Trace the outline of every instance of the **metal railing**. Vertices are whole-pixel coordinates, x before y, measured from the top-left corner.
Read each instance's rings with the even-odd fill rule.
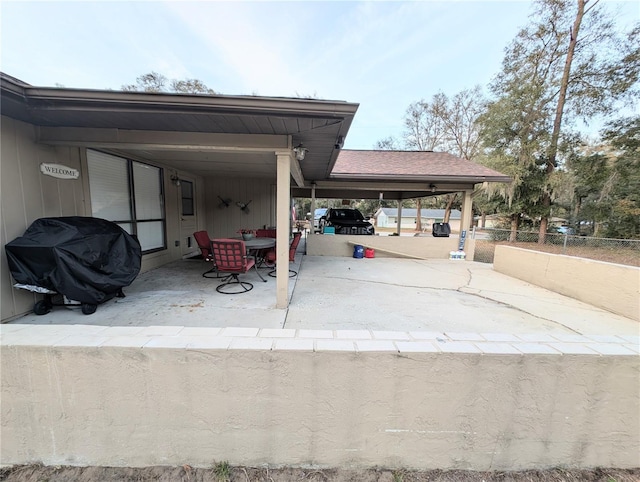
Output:
[[[557,254],[580,257],[603,261],[640,267],[640,240],[614,239],[551,233],[546,234],[541,244],[539,232],[527,231],[512,231],[504,229],[482,229],[474,228],[471,235],[476,242],[475,246],[474,261],[493,264],[495,245],[505,245]]]

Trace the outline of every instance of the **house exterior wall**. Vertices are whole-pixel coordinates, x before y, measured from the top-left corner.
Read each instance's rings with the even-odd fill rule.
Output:
[[[543,343],[513,336],[506,342],[448,341],[429,337],[429,333],[375,332],[353,330],[329,332],[327,339],[306,339],[300,330],[284,330],[276,339],[255,329],[165,327],[164,335],[155,327],[125,327],[8,325],[3,332],[1,355],[2,421],[0,457],[4,464],[131,466],[175,465],[210,466],[216,460],[246,466],[397,467],[427,469],[518,470],[561,466],[583,468],[603,467],[638,468],[640,449],[638,400],[640,359],[619,339],[605,344],[583,337],[572,343]]]
[[[275,200],[276,190],[275,181],[248,177],[206,177],[205,182],[205,202],[209,207],[205,222],[207,230],[211,238],[234,237],[239,237],[238,230],[242,228],[247,229],[258,229],[267,226],[275,226],[276,221],[275,208]],[[248,212],[243,212],[236,203],[245,203],[250,201]],[[230,207],[223,207],[221,199],[230,199]]]
[[[35,300],[34,295],[24,290],[16,290],[11,286],[14,282],[9,272],[5,249],[6,244],[22,234],[33,221],[42,217],[77,216],[86,216],[88,211],[85,196],[84,180],[80,149],[76,148],[53,147],[36,144],[36,128],[32,125],[2,116],[0,124],[1,151],[0,164],[2,229],[0,233],[1,254],[0,267],[2,273],[0,285],[1,299],[1,319],[6,319],[30,311]],[[79,179],[57,179],[40,173],[40,163],[51,163],[60,164],[81,171]]]
[[[376,225],[379,227],[388,228],[397,228],[397,216],[388,216],[382,213],[378,216]],[[416,229],[416,217],[403,217],[401,220],[401,228],[406,229]],[[430,231],[434,222],[442,222],[442,219],[427,218],[423,217],[422,220],[422,226],[424,230]],[[459,232],[460,228],[460,220],[454,219],[449,221],[450,226],[452,231]]]
[[[638,321],[640,321],[640,268],[569,256],[552,254],[501,245],[495,247],[494,269],[509,276],[523,280],[533,284]]]
[[[2,248],[0,263],[1,275],[0,291],[1,295],[1,320],[6,321],[31,311],[37,297],[30,292],[13,288],[13,282],[6,259],[5,244],[22,235],[31,223],[40,217],[91,216],[90,197],[85,148],[72,147],[53,147],[37,143],[37,130],[35,126],[2,116],[0,126],[2,139],[0,165],[2,229],[0,233],[0,241]],[[142,272],[181,258],[183,249],[175,244],[187,242],[180,234],[180,191],[170,180],[170,175],[174,173],[179,176],[180,172],[156,162],[157,167],[164,167],[164,182],[167,249],[143,256]],[[79,178],[74,180],[59,179],[41,174],[40,163],[60,164],[79,170]],[[196,209],[199,229],[204,229],[207,212],[205,197],[206,186],[203,178],[195,176],[196,197]]]

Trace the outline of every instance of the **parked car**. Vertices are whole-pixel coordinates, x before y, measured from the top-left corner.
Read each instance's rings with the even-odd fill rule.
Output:
[[[574,235],[576,234],[575,229],[569,226],[563,225],[559,226],[553,226],[547,231],[551,233],[558,234]]]
[[[328,209],[326,208],[316,208],[315,211],[313,219],[314,232],[320,232],[321,227],[320,225],[320,221],[321,217],[325,215]]]
[[[333,227],[335,230],[335,234],[375,235],[375,231],[373,225],[368,221],[368,217],[365,218],[360,211],[356,209],[336,208],[330,208],[325,215],[320,218],[320,226],[322,231],[326,227]]]

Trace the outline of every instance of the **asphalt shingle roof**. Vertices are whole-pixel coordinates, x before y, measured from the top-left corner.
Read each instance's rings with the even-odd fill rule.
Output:
[[[344,149],[340,152],[332,172],[332,177],[349,177],[376,178],[383,177],[391,179],[423,178],[431,179],[460,177],[467,178],[478,178],[478,182],[485,180],[489,181],[506,182],[510,180],[508,176],[471,161],[443,152],[419,151],[363,150],[352,150]]]

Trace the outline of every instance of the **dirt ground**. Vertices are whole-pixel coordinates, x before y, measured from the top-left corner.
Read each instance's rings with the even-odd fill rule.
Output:
[[[108,467],[68,467],[33,465],[7,467],[0,469],[0,481],[21,482],[176,482],[290,482],[294,481],[323,482],[518,482],[640,482],[640,468],[627,470],[615,469],[572,470],[568,469],[532,470],[519,472],[480,472],[453,470],[449,471],[434,470],[424,471],[378,469],[357,470],[339,469],[264,468],[231,467],[222,463],[210,468],[193,468],[187,465],[179,467],[114,468]]]

